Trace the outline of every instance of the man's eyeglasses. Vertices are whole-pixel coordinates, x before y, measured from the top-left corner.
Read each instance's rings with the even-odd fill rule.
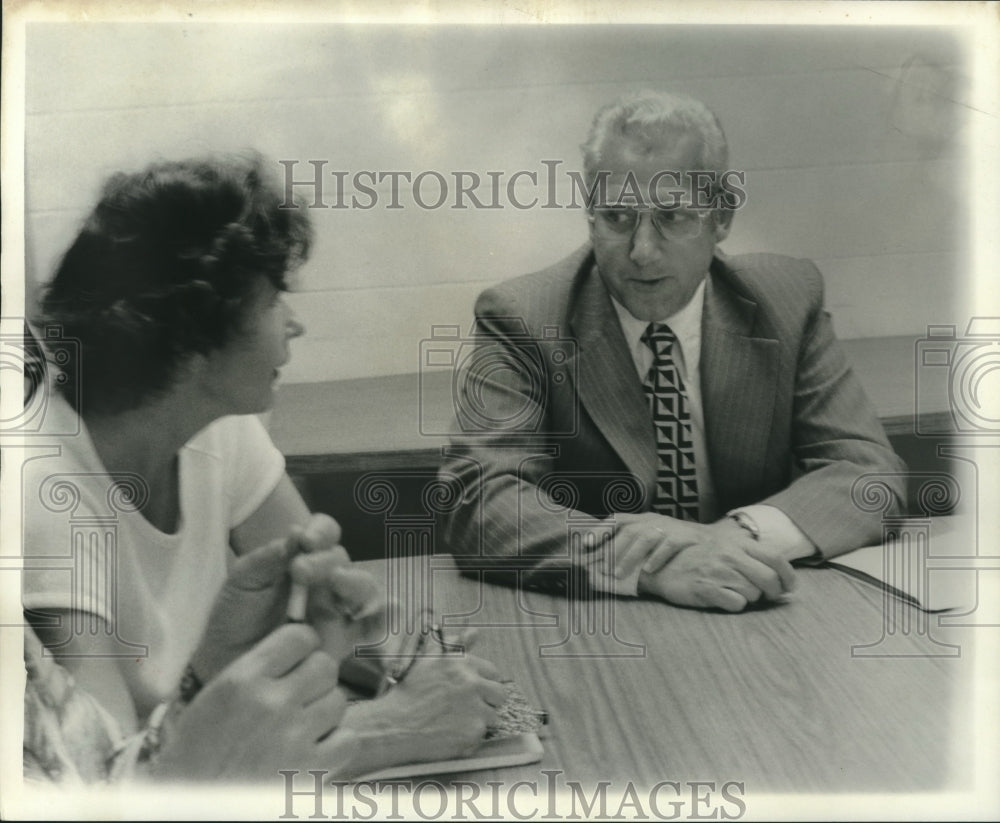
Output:
[[[589,219],[599,234],[608,239],[623,239],[631,237],[638,226],[642,213],[649,213],[653,225],[662,237],[669,240],[680,240],[693,238],[701,233],[705,218],[710,214],[710,210],[679,207],[673,208],[638,208],[627,206],[615,206],[593,208]]]

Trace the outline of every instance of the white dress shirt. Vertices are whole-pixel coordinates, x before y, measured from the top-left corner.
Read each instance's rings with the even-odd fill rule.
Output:
[[[699,519],[705,523],[714,522],[726,513],[720,511],[711,475],[706,444],[704,417],[701,393],[700,364],[702,319],[706,290],[711,288],[710,279],[706,276],[687,305],[671,316],[654,321],[667,324],[677,338],[671,353],[683,383],[688,402],[699,499]],[[784,512],[771,505],[755,504],[732,510],[743,512],[753,520],[759,529],[759,539],[763,547],[773,550],[790,560],[812,554],[815,548],[811,542]],[[637,319],[612,296],[613,303],[640,380],[644,381],[653,363],[653,351],[640,339],[651,321]],[[615,585],[617,593],[636,594],[639,569]]]

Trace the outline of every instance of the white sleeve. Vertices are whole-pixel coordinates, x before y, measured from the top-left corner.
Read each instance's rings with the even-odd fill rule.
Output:
[[[746,514],[757,524],[759,531],[759,539],[762,545],[774,551],[782,557],[790,561],[811,556],[816,551],[816,547],[794,522],[782,511],[776,507],[768,504],[755,504],[741,507],[729,513],[741,512]]]
[[[243,415],[226,418],[226,435],[224,439],[224,478],[230,503],[230,528],[234,528],[248,519],[270,495],[284,475],[285,459],[275,445],[258,417],[254,415]]]

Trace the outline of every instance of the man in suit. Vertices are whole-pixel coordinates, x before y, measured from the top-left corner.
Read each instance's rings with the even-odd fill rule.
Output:
[[[867,473],[900,473],[904,470],[834,336],[823,302],[822,276],[811,262],[773,255],[726,256],[716,248],[731,229],[734,201],[718,184],[727,170],[727,144],[718,120],[702,103],[688,98],[643,91],[599,111],[583,149],[585,178],[591,188],[589,245],[544,271],[510,280],[484,292],[477,301],[475,346],[456,385],[456,428],[441,477],[461,485],[462,499],[445,520],[445,538],[459,564],[471,572],[520,577],[528,586],[583,587],[624,595],[648,594],[679,605],[740,611],[755,601],[779,599],[794,583],[791,562],[822,559],[879,540],[881,521],[852,502],[853,484]],[[892,490],[898,506],[903,499],[902,477]]]

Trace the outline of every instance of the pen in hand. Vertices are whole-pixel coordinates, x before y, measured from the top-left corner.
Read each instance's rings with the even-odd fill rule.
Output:
[[[298,582],[292,582],[289,597],[286,615],[286,622],[291,623],[301,623],[305,622],[306,614],[306,608],[308,596],[308,585]]]
[[[371,575],[354,567],[345,548],[339,544],[341,530],[332,519],[324,515],[314,515],[307,526],[296,525],[292,527],[286,539],[286,551],[293,560],[285,621],[293,623],[307,622],[307,614],[314,610],[325,617],[338,616],[349,623],[361,623],[384,617],[385,608],[379,589]]]
[[[292,579],[286,613],[286,623],[304,623],[306,618],[306,610],[308,595],[308,585]],[[303,528],[297,526],[293,526],[287,538],[287,549],[293,556],[302,553],[307,553],[311,551],[312,547],[309,541],[304,538]]]
[[[289,596],[286,614],[286,623],[301,623],[306,622],[307,606],[309,587],[306,583],[292,581]],[[380,614],[381,610],[377,599],[369,596],[357,604],[352,604],[345,601],[339,604],[341,613],[348,621],[359,621]]]

